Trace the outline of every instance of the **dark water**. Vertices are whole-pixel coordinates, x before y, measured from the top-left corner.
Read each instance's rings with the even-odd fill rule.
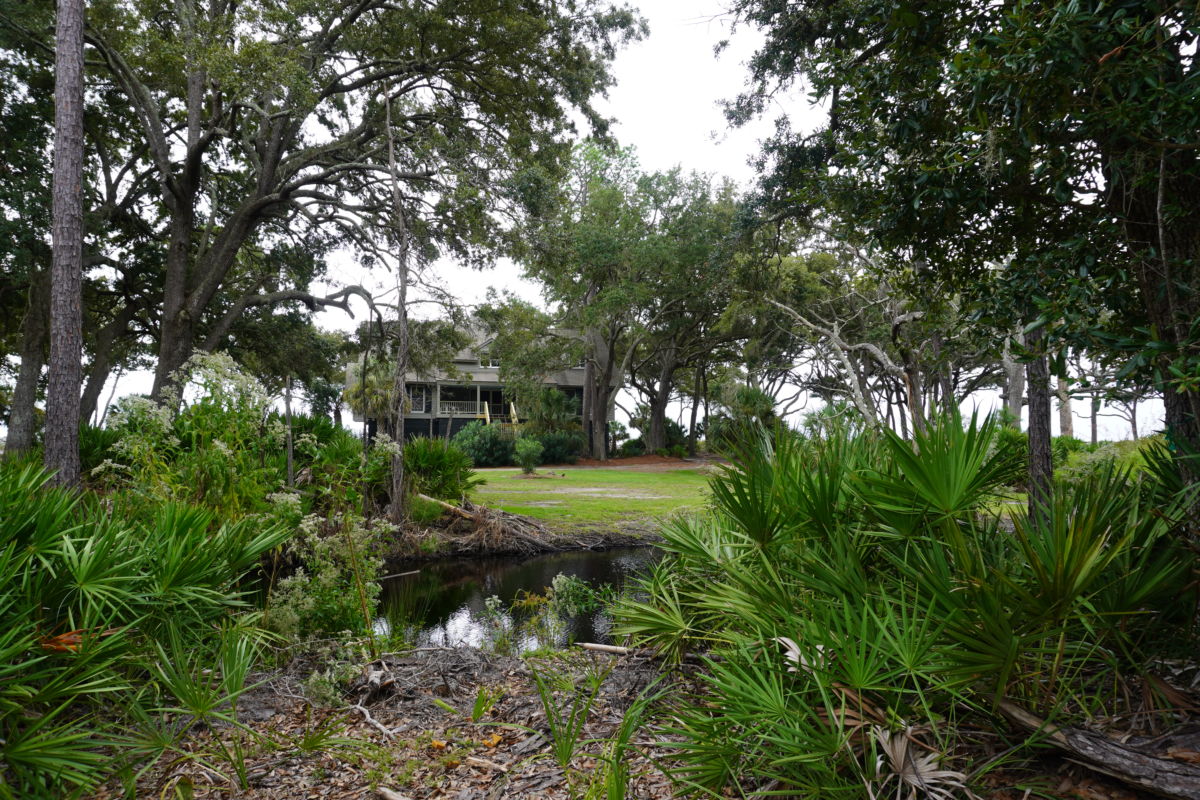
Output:
[[[596,587],[609,583],[618,592],[630,578],[646,573],[662,553],[650,547],[545,554],[526,558],[480,558],[445,560],[395,567],[396,573],[416,568],[418,573],[391,578],[382,584],[380,630],[401,632],[417,645],[494,647],[515,652],[550,646],[564,646],[571,642],[607,642],[611,620],[601,610],[549,620],[535,609],[510,608],[524,593],[544,594],[558,573],[576,577]],[[500,598],[495,611],[487,612],[488,597]]]

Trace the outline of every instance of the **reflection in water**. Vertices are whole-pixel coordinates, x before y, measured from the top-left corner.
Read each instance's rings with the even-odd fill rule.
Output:
[[[563,646],[573,641],[607,642],[611,622],[602,611],[588,612],[551,624],[537,617],[536,611],[510,607],[526,593],[544,594],[558,573],[577,577],[596,588],[608,583],[619,591],[630,578],[646,573],[662,554],[656,548],[640,547],[595,552],[585,551],[546,554],[528,558],[463,559],[429,562],[413,566],[420,572],[384,581],[381,599],[382,617],[377,624],[380,631],[404,632],[405,638],[421,646],[493,645],[498,637],[508,639],[513,650],[523,651],[545,646]],[[499,609],[489,612],[486,601],[494,595],[500,599]],[[404,572],[407,567],[397,566],[396,571]]]

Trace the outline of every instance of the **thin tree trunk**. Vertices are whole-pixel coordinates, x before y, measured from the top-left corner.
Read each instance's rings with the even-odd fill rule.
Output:
[[[286,381],[284,398],[285,402],[285,413],[287,430],[286,449],[287,486],[292,489],[295,485],[294,470],[294,453],[292,403],[292,379],[289,375]]]
[[[908,417],[906,414],[906,408],[908,401],[908,392],[906,387],[902,385],[898,390],[901,394],[898,398],[898,417],[901,437],[906,440],[909,440]],[[916,428],[914,419],[914,430]]]
[[[1051,395],[1049,361],[1044,351],[1045,331],[1040,329],[1029,336],[1029,345],[1036,355],[1027,365],[1027,375],[1029,399],[1028,452],[1029,460],[1028,501],[1030,518],[1044,514],[1051,499],[1052,488],[1051,409]]]
[[[701,391],[704,369],[702,365],[696,368],[693,390],[693,400],[691,409],[688,440],[688,453],[690,457],[695,457],[696,453],[697,431],[697,424],[698,412],[701,401]]]
[[[46,415],[45,466],[55,473],[54,482],[61,486],[78,486],[80,478],[79,423],[82,340],[83,138],[83,48],[84,0],[59,0],[56,24],[55,122],[50,329],[50,351]]]
[[[403,207],[395,155],[390,98],[387,102],[386,116],[388,155],[397,242],[398,282],[397,359],[393,390],[393,417],[399,448],[392,458],[392,500],[390,510],[390,522],[400,525],[407,515],[407,499],[405,495],[403,454],[405,407],[407,400],[406,375],[409,363],[409,336],[407,310],[407,300],[409,284],[409,231]]]
[[[1025,368],[1013,356],[1011,352],[1011,346],[1014,341],[1023,345],[1023,334],[1016,334],[1005,339],[1002,357],[1002,364],[1005,376],[1005,380],[1002,395],[1009,424],[1020,431],[1021,425],[1022,410],[1025,403]]]
[[[49,331],[49,274],[42,269],[31,276],[28,292],[27,309],[22,332],[21,364],[13,394],[11,412],[4,454],[6,458],[14,458],[27,452],[33,448],[35,430],[37,390],[45,360]]]
[[[112,405],[117,389],[120,380],[123,375],[123,368],[119,367],[112,381],[112,385],[108,397],[100,411],[99,417],[97,421],[97,427],[103,427],[107,417],[108,412]]]
[[[1060,436],[1074,437],[1073,415],[1071,405],[1071,400],[1067,378],[1060,377],[1057,382],[1057,396],[1060,430]]]
[[[1098,444],[1098,413],[1100,406],[1100,400],[1098,396],[1093,395],[1091,402],[1090,424],[1091,444],[1094,445]]]

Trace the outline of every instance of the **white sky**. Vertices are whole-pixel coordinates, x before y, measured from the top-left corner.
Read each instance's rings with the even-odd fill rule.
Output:
[[[729,130],[718,102],[732,98],[743,88],[746,72],[744,63],[760,40],[755,31],[740,29],[731,35],[731,23],[720,0],[634,0],[650,24],[650,36],[618,54],[613,69],[617,83],[599,105],[605,114],[616,119],[614,132],[621,144],[635,146],[644,171],[665,170],[675,166],[729,177],[747,188],[756,177],[747,162],[758,150],[759,141],[773,130],[774,118],[762,119],[741,129]],[[461,302],[471,305],[482,301],[489,287],[507,289],[531,301],[540,302],[539,287],[521,279],[518,267],[505,261],[481,274],[441,261],[432,268],[443,285],[452,287]],[[394,279],[380,271],[372,273],[360,267],[349,253],[341,253],[332,260],[333,287],[357,283],[381,292],[394,286]],[[778,113],[789,113],[794,127],[808,129],[819,124],[825,115],[798,95],[777,104]],[[324,328],[352,330],[356,322],[338,310],[319,313],[316,322]],[[138,373],[122,377],[119,394],[149,391],[152,376]],[[1146,403],[1140,429],[1146,433],[1161,426],[1161,402]],[[1125,422],[1101,419],[1101,438],[1127,438],[1130,434]],[[1077,433],[1088,435],[1083,403],[1075,403]],[[717,58],[713,47],[728,37],[731,45]],[[365,319],[365,307],[355,299],[357,320]],[[979,397],[981,407],[990,407],[995,397]],[[107,398],[111,385],[101,396]]]

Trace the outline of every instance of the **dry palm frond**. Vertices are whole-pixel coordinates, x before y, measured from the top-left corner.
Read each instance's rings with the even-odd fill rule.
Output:
[[[784,658],[795,666],[788,667],[788,672],[804,672],[812,674],[815,668],[823,667],[825,662],[825,649],[823,645],[817,645],[813,648],[815,655],[811,661],[805,655],[796,641],[788,637],[776,637],[771,640],[780,643],[785,649]]]
[[[897,800],[916,800],[925,796],[936,800],[951,800],[957,790],[969,797],[974,797],[965,784],[966,776],[961,772],[942,768],[939,763],[941,755],[935,752],[918,753],[912,725],[899,732],[893,732],[876,725],[872,730],[872,736],[881,751],[875,766],[876,780],[866,782],[869,796],[874,799],[890,795]],[[894,784],[894,793],[890,787]]]

